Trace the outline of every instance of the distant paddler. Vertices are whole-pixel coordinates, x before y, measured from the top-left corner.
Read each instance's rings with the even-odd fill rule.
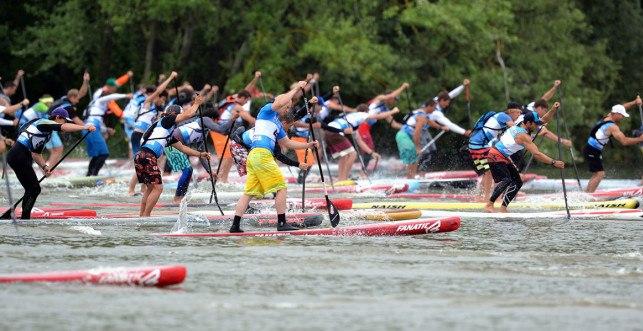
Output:
[[[587,143],[583,150],[583,154],[590,170],[593,174],[589,181],[586,191],[591,194],[596,190],[602,180],[605,176],[602,160],[602,152],[605,145],[609,142],[612,136],[620,143],[625,146],[638,144],[643,142],[643,132],[637,137],[626,137],[619,127],[619,123],[625,118],[631,117],[626,110],[636,105],[640,105],[643,103],[639,95],[634,100],[623,104],[618,104],[613,106],[610,113],[594,126],[590,133]]]

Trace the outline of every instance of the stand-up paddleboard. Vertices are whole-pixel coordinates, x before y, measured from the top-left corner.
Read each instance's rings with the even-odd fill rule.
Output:
[[[76,282],[89,284],[133,286],[154,287],[162,287],[174,285],[182,283],[186,276],[187,271],[185,267],[181,265],[174,265],[170,266],[160,266],[150,267],[128,268],[121,267],[117,268],[100,268],[87,270],[65,271],[23,274],[12,274],[0,275],[0,283],[18,283],[47,282]]]
[[[466,221],[491,219],[502,220],[516,220],[545,219],[559,220],[567,218],[566,210],[543,212],[500,213],[473,212],[459,211],[427,211],[422,211],[422,217],[440,217],[459,216],[466,219]],[[639,221],[643,221],[643,211],[638,209],[621,209],[614,208],[610,209],[570,210],[570,215],[572,219],[589,220],[587,219],[606,220]]]
[[[305,209],[326,209],[326,202],[325,198],[307,198],[305,204]],[[351,199],[343,199],[331,199],[332,204],[339,210],[346,210],[351,209],[353,204]],[[266,199],[262,200],[255,200],[251,201],[250,205],[254,207],[263,208],[269,206],[273,206],[275,201],[271,199]],[[301,200],[295,199],[296,198],[290,199],[290,197],[287,201],[288,207],[291,209],[301,209]]]
[[[404,192],[400,193],[396,193],[385,196],[388,198],[403,199],[416,199],[439,200],[456,200],[464,202],[474,202],[480,197],[474,194],[468,194],[446,193],[409,193]],[[520,201],[525,198],[526,194],[522,192],[519,192],[517,197]]]
[[[409,184],[405,183],[400,184],[387,184],[365,185],[338,186],[333,189],[328,189],[328,193],[352,193],[375,192],[389,192],[398,193],[405,192],[409,189]],[[322,193],[324,192],[323,188],[317,187],[306,187],[306,193]]]
[[[433,210],[484,210],[485,203],[438,202],[400,201],[402,202],[379,202],[357,203],[353,203],[353,209],[410,209]],[[612,208],[634,209],[639,207],[639,202],[635,199],[625,199],[621,200],[617,200],[597,202],[587,202],[571,203],[568,208],[581,209]],[[515,202],[510,204],[509,209],[558,209],[566,207],[564,202],[553,202],[537,203]],[[496,206],[501,206],[498,202]]]
[[[422,211],[415,209],[405,209],[401,210],[392,210],[376,211],[372,213],[367,213],[363,216],[366,220],[375,221],[396,221],[409,220],[416,219],[422,217]]]
[[[521,190],[534,191],[559,191],[561,187],[561,179],[536,179],[534,180],[523,184]],[[640,180],[624,179],[605,179],[600,182],[599,190],[617,189],[625,187],[634,187],[640,185]],[[568,189],[579,190],[577,179],[565,179],[565,183]],[[586,179],[581,179],[581,184],[583,189],[587,188],[588,180]]]
[[[96,218],[97,214],[95,210],[87,209],[67,209],[45,208],[33,208],[31,214],[31,219],[58,219],[81,218]],[[21,215],[21,209],[19,208],[15,210],[15,214],[18,219]]]
[[[312,229],[308,229],[293,231],[268,231],[254,232],[232,233],[225,232],[213,233],[164,233],[155,235],[166,237],[268,237],[291,236],[394,236],[417,235],[431,233],[448,232],[457,230],[460,225],[460,217],[449,217],[440,219],[422,219],[407,221],[390,222],[332,228]]]

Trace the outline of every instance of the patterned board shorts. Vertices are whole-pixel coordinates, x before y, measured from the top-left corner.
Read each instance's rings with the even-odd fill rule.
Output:
[[[326,141],[328,145],[333,159],[337,159],[345,156],[355,151],[355,150],[348,138],[341,134],[332,132],[328,132],[325,136]]]
[[[248,151],[244,147],[232,140],[230,140],[230,148],[232,155],[233,159],[235,162],[238,174],[241,178],[247,174],[247,169],[246,164],[248,156]]]
[[[187,168],[191,168],[191,164],[187,155],[172,146],[169,146],[164,149],[167,160],[173,172],[174,171],[181,171]]]
[[[156,155],[146,148],[142,148],[136,155],[134,159],[135,170],[139,183],[148,184],[162,184],[162,179],[160,170],[157,164],[157,159]]]

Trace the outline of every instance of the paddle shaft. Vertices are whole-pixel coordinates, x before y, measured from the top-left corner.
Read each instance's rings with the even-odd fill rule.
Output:
[[[57,163],[50,168],[50,171],[53,171],[71,152],[89,135],[90,131],[88,131],[65,153]],[[13,204],[13,208],[11,208],[3,214],[0,218],[5,219],[10,215],[6,213],[11,213],[23,199],[23,197],[20,198],[20,199]],[[39,179],[38,183],[42,182],[48,176],[43,176]]]
[[[564,175],[564,169],[560,169],[561,180],[563,189],[563,194],[565,203],[565,207],[567,215],[567,216],[568,221],[571,217],[568,204],[567,193],[566,185]],[[557,146],[558,148],[558,159],[561,160],[562,158],[562,145],[561,141],[562,139],[560,135],[560,118],[558,110],[556,113],[556,127],[558,138]]]
[[[336,207],[333,205],[328,196],[328,193],[320,160],[318,149],[315,145],[313,149],[316,159],[318,168],[320,175],[325,197],[327,210],[329,215],[329,219],[331,223],[332,227],[336,227],[340,220],[339,214]],[[308,106],[308,101],[306,97],[303,88],[302,92],[307,113],[309,114],[312,120],[313,115]],[[314,130],[311,119],[309,122],[309,128],[312,139],[316,141]]]
[[[369,176],[362,156],[359,147],[354,139],[353,135],[351,133],[350,137],[347,137],[349,141],[352,145],[356,152],[359,160],[360,162],[361,168],[366,177],[370,184],[371,180]],[[343,103],[339,92],[337,92],[338,101],[339,101],[341,107],[342,115],[342,116],[347,123],[347,124],[352,126],[348,121],[346,117],[346,114],[344,110],[344,105]],[[308,105],[305,106],[308,107]]]
[[[26,89],[24,80],[24,76],[21,76],[20,79],[21,88],[23,97],[23,99],[27,99],[26,94]],[[20,125],[20,123],[26,110],[27,109],[25,105],[22,105],[22,110],[18,120],[18,125]]]
[[[438,140],[446,131],[442,130],[430,141],[421,149],[420,154],[422,153]]]
[[[559,93],[560,105],[559,110],[558,108],[557,113],[560,112],[560,116],[562,120],[564,129],[567,137],[571,137],[566,121],[563,111],[563,105],[562,86],[559,92],[557,89],[557,93]],[[570,156],[571,158],[574,171],[576,177],[577,183],[581,191],[582,191],[582,187],[579,174],[574,155],[573,146],[573,145],[569,147]]]
[[[202,106],[200,105],[198,109],[199,113],[200,123],[202,131],[204,150],[208,155],[210,154],[209,149],[207,145],[208,130],[204,124],[202,110]],[[208,166],[208,171],[210,176],[210,180],[213,192],[215,189],[215,182],[213,176],[211,164],[209,157],[206,161]],[[212,203],[212,199],[210,199],[210,203]]]
[[[213,181],[214,184],[210,199],[210,203],[212,203],[212,198],[213,198],[221,214],[221,215],[225,215],[220,206],[216,192],[216,184],[218,180],[218,177],[223,159],[230,139],[230,135],[232,134],[235,124],[236,119],[232,120],[231,118],[232,123],[231,124],[224,144],[222,153],[221,153],[217,167],[216,175]]]
[[[9,180],[8,175],[4,177],[6,188],[7,196],[9,203],[10,207],[9,211],[11,216],[12,221],[15,225],[16,220],[15,213],[15,207],[13,203],[13,201]],[[3,175],[5,174],[7,167],[6,153],[2,153],[3,171]]]

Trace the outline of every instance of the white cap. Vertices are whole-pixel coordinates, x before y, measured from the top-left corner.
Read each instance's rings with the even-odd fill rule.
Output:
[[[617,113],[622,115],[627,118],[628,117],[630,117],[626,110],[624,106],[620,104],[616,104],[618,105],[614,105],[611,110],[611,113]]]

